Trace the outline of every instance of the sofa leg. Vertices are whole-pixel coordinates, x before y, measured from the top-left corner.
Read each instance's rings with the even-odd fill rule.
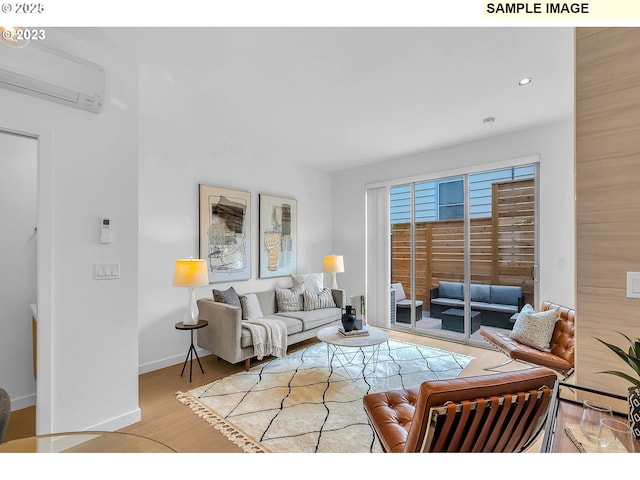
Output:
[[[250,358],[246,358],[248,359],[245,359],[245,371],[249,371],[250,367]]]

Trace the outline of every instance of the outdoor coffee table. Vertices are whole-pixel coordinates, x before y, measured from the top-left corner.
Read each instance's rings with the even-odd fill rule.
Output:
[[[464,322],[464,310],[452,308],[443,311],[441,315],[442,319],[442,329],[463,333],[464,329],[463,320]],[[481,322],[481,312],[477,311],[470,311],[471,323],[471,334],[480,328]]]
[[[332,367],[334,358],[338,363],[338,368],[343,368],[349,378],[354,381],[360,378],[364,378],[367,368],[371,368],[372,373],[376,371],[380,345],[388,341],[389,337],[384,331],[370,327],[366,327],[370,334],[366,336],[345,337],[338,332],[339,326],[330,326],[322,329],[317,333],[317,338],[327,345],[327,358],[329,367]],[[365,349],[371,348],[369,356]],[[352,370],[357,370],[357,373],[353,374]]]

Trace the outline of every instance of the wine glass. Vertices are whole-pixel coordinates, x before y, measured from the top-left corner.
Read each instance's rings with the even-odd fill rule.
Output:
[[[600,422],[602,418],[612,418],[613,416],[612,407],[605,405],[599,405],[590,400],[585,400],[583,403],[583,410],[580,424],[580,428],[586,439],[594,445],[597,445]]]
[[[633,432],[631,427],[628,423],[612,418],[602,418],[599,425],[598,438],[598,452],[617,453],[634,453],[635,449]]]

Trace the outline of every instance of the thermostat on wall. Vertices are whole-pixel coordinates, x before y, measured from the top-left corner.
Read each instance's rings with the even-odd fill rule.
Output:
[[[111,243],[110,231],[111,227],[111,223],[109,218],[102,218],[101,221],[101,230],[100,243],[104,244],[108,244]]]

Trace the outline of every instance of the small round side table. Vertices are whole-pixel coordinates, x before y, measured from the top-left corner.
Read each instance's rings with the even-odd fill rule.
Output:
[[[182,369],[181,376],[183,375],[187,363],[190,359],[190,365],[189,380],[190,384],[192,380],[192,370],[193,356],[195,356],[203,374],[204,371],[199,358],[195,349],[193,341],[193,331],[205,327],[209,324],[207,320],[199,320],[197,324],[193,325],[186,325],[182,322],[176,323],[175,328],[179,330],[189,330],[191,337],[191,341],[189,349]]]

